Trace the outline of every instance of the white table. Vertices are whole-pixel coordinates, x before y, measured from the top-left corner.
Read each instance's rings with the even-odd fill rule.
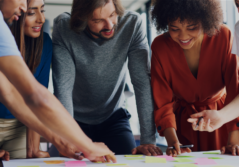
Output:
[[[3,163],[4,167],[11,167],[26,166],[30,166],[51,167],[65,167],[65,165],[64,164],[50,165],[45,164],[43,161],[48,160],[59,160],[70,161],[74,161],[73,159],[63,158],[44,158],[40,159],[23,159],[17,160],[3,161]],[[195,152],[191,153],[186,153],[181,155],[184,156],[194,156],[194,158],[187,158],[193,160],[197,158],[216,157],[220,157],[224,159],[214,159],[217,163],[217,165],[231,165],[235,167],[239,167],[239,156],[224,155],[216,154],[203,154],[203,152]],[[186,163],[182,163],[172,162],[168,161],[167,163],[145,163],[144,160],[126,160],[126,159],[123,155],[121,156],[117,156],[117,164],[127,164],[131,167],[174,167],[174,164],[188,164]],[[107,167],[106,164],[98,164],[90,162],[87,160],[83,160],[87,162],[87,167]],[[212,167],[216,165],[200,165],[202,166],[197,166],[200,167]]]

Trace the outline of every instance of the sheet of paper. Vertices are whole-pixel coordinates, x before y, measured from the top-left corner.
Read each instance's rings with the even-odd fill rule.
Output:
[[[192,160],[185,158],[174,158],[175,160],[175,162],[194,162]]]
[[[156,156],[159,158],[164,158],[168,161],[174,161],[175,159],[171,156],[164,155],[162,156]]]
[[[55,160],[51,161],[44,161],[44,163],[49,164],[61,164],[65,162],[66,161],[60,160]]]
[[[197,165],[193,164],[175,164],[174,167],[197,167]]]
[[[39,166],[17,166],[20,167],[41,167]]]
[[[65,162],[65,166],[68,167],[74,167],[87,166],[86,163],[87,162],[81,161],[67,161],[69,162]]]
[[[220,154],[220,152],[205,152],[202,154]]]
[[[224,158],[218,157],[208,157],[208,159],[222,159]]]
[[[125,155],[125,157],[137,158],[138,157],[143,157],[143,155]]]
[[[216,165],[217,164],[213,159],[203,158],[199,158],[195,160],[195,164],[200,165]]]
[[[146,156],[145,161],[145,163],[167,163],[166,159],[164,158],[160,158],[156,157]]]
[[[128,164],[108,164],[105,166],[128,166]]]
[[[135,157],[137,158],[126,158],[126,160],[144,160],[144,158],[139,158]]]

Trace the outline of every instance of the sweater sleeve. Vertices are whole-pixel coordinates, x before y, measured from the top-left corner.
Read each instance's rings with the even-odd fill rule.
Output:
[[[61,35],[64,33],[64,24],[68,24],[66,23],[65,23],[61,20],[55,20],[54,22],[53,33],[52,38],[53,36],[53,52],[52,65],[53,79],[54,93],[55,95],[71,115],[74,117],[73,102],[73,100],[72,93],[75,80],[75,64],[71,55],[69,51],[65,45],[64,40]]]
[[[162,67],[156,56],[156,53],[154,48],[152,46],[152,56],[151,65],[152,63],[151,72],[151,78],[152,76],[151,83],[153,91],[154,103],[154,117],[156,126],[160,136],[164,136],[164,130],[171,127],[177,130],[176,124],[175,115],[173,111],[173,103],[174,105],[173,98],[173,92],[167,80]]]
[[[128,54],[128,58],[129,62],[128,62],[131,81],[133,85],[136,97],[136,102],[140,125],[141,139],[141,144],[155,144],[155,133],[156,131],[153,116],[153,104],[152,93],[150,83],[150,70],[149,51],[148,40],[147,42],[146,34],[143,29],[142,20],[138,17],[136,22],[134,36],[131,43]]]
[[[230,31],[229,30],[225,32],[227,33],[227,37],[225,39],[227,38],[226,42],[227,48],[222,61],[223,62],[222,69],[223,76],[226,87],[227,97],[226,95],[225,105],[229,104],[238,94],[239,92],[239,74],[238,76],[239,68],[239,64],[237,55],[231,53],[232,45],[232,36]],[[236,119],[226,124],[229,133],[230,132],[235,130],[239,130],[239,118],[236,118]]]

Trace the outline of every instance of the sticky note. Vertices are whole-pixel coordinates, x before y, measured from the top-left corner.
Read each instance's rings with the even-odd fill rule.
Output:
[[[167,163],[166,159],[164,158],[160,158],[156,157],[146,156],[145,161],[145,163]]]
[[[162,156],[156,156],[159,158],[164,158],[168,161],[174,161],[175,159],[171,156],[164,155]]]
[[[195,160],[195,164],[200,165],[213,165],[217,164],[213,159],[203,158],[199,158]]]
[[[214,167],[234,167],[236,166],[226,165],[219,165],[215,166],[211,166]]]
[[[144,160],[144,158],[126,158],[126,160]]]
[[[175,164],[174,167],[197,167],[197,165],[193,164]]]
[[[210,157],[207,159],[222,159],[224,158],[216,157]]]
[[[177,156],[177,158],[193,158],[195,156]]]
[[[108,164],[105,166],[127,166],[127,164]]]
[[[202,153],[205,154],[220,154],[220,152],[204,152],[206,153]]]
[[[192,160],[185,158],[174,158],[176,162],[194,162]]]
[[[65,162],[66,167],[76,167],[83,166],[87,166],[86,163],[87,162],[81,161],[67,161],[69,162]]]
[[[51,161],[44,161],[44,163],[49,164],[61,164],[65,162],[64,160],[53,160]]]
[[[125,155],[125,157],[129,157],[134,158],[139,157],[143,157],[143,155]]]

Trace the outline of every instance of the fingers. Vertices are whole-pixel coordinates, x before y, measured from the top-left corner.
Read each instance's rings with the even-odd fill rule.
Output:
[[[202,118],[199,123],[198,130],[200,131],[204,131],[204,119]]]
[[[157,155],[163,155],[163,154],[162,150],[158,147],[155,148]]]
[[[3,160],[9,161],[10,157],[10,156],[9,152],[8,152],[4,150],[0,150],[0,158],[5,159]]]
[[[135,155],[137,152],[137,148],[133,148],[135,149],[132,149],[132,155]]]
[[[143,148],[142,153],[147,156],[151,156],[151,154],[148,149],[144,149]]]
[[[205,114],[205,112],[202,112],[198,113],[191,115],[191,118],[199,118],[204,116]]]
[[[157,156],[157,155],[156,151],[152,148],[150,148],[148,149],[152,156]]]
[[[195,124],[198,120],[198,118],[191,118],[187,119],[188,122],[193,123],[195,122]]]
[[[221,148],[221,154],[225,154],[226,148],[225,146]]]
[[[173,149],[172,151],[173,157],[176,157],[178,155],[176,150]]]
[[[172,149],[167,149],[166,152],[167,155],[169,156],[173,156]]]
[[[105,156],[108,158],[106,159],[110,161],[108,162],[112,161],[114,163],[118,162],[117,161],[116,157],[114,157],[116,156],[112,154],[110,155]]]
[[[174,146],[176,150],[178,155],[182,154],[181,153],[180,145],[181,144],[177,143],[175,144],[174,145]]]

